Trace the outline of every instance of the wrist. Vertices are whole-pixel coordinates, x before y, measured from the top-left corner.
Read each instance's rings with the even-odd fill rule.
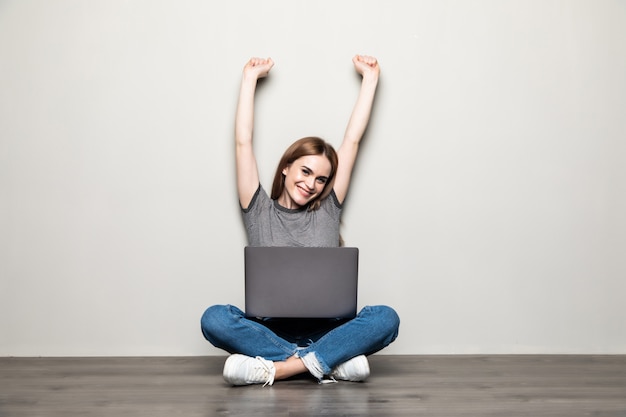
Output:
[[[244,72],[242,76],[242,80],[244,81],[251,82],[256,82],[258,78],[259,77],[255,74],[248,73]]]
[[[365,86],[371,86],[375,87],[377,85],[379,78],[377,74],[373,74],[369,75],[364,75],[362,78],[362,85]]]
[[[258,77],[254,76],[255,75],[244,74],[242,78],[241,83],[242,87],[248,88],[252,88],[252,89],[256,88],[257,80],[258,82]]]

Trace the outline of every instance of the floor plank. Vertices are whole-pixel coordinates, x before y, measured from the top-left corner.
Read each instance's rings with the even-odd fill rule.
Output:
[[[224,357],[129,358],[0,358],[0,417],[43,416],[151,416],[421,416],[568,416],[626,417],[626,356],[532,356],[528,355],[462,356],[376,355],[370,358],[372,376],[364,383],[317,384],[313,379],[305,376],[277,382],[271,387],[230,387],[221,378]]]

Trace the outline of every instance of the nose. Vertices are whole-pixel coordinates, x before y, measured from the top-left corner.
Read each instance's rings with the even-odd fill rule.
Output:
[[[306,179],[305,183],[309,189],[314,189],[315,187],[315,183],[316,179],[310,177]]]

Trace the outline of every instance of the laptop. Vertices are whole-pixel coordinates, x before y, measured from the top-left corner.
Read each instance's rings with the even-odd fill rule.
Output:
[[[355,318],[357,308],[358,248],[336,247],[251,247],[244,248],[245,270],[245,312],[248,317],[294,318]]]

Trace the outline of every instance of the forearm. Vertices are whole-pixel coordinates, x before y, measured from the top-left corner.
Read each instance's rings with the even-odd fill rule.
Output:
[[[235,127],[235,138],[237,146],[243,146],[250,145],[252,141],[252,137],[254,126],[254,99],[257,82],[256,78],[250,77],[246,77],[245,74],[242,78],[238,102],[236,114]]]
[[[257,83],[260,78],[266,77],[274,64],[271,58],[264,59],[262,58],[251,58],[244,67],[237,108],[235,126],[235,136],[238,147],[251,146],[254,123],[254,99]]]
[[[354,145],[358,145],[368,125],[378,82],[378,77],[363,77],[358,97],[349,120],[344,136],[344,142],[350,143]]]

